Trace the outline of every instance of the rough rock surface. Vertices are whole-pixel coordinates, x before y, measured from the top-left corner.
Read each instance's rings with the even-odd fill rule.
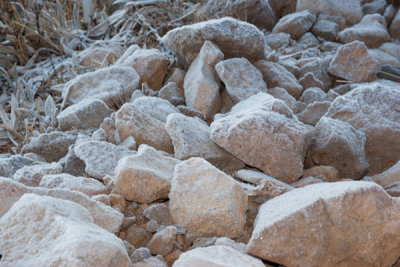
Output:
[[[397,260],[399,255],[400,239],[397,233],[400,229],[400,217],[397,212],[400,204],[399,200],[388,196],[382,188],[373,182],[352,182],[320,183],[311,185],[291,191],[268,201],[260,207],[256,220],[252,237],[248,245],[250,254],[287,266],[331,266],[335,265],[348,266],[392,266]]]
[[[299,120],[305,124],[307,124],[315,126],[318,122],[322,116],[324,116],[329,109],[331,105],[331,102],[325,101],[321,101],[323,102],[314,102],[308,105],[307,105],[306,109],[301,112],[301,113],[296,114]]]
[[[287,15],[280,19],[271,32],[276,33],[282,32],[290,34],[292,39],[297,39],[307,32],[312,27],[315,22],[317,17],[315,13],[309,10],[301,11]]]
[[[241,186],[234,181],[233,178],[220,171],[203,159],[199,158],[193,158],[176,165],[171,185],[171,191],[169,195],[170,201],[169,207],[173,221],[199,236],[226,236],[232,238],[239,237],[242,233],[246,221],[247,197]]]
[[[49,164],[48,163],[44,163],[44,164],[33,165],[29,166],[25,166],[22,168],[16,171],[12,179],[23,184],[27,186],[39,186],[40,183],[44,175],[53,174],[57,174],[62,173],[63,169],[61,165],[57,163],[53,163]]]
[[[5,177],[12,178],[16,171],[26,166],[30,166],[40,164],[40,162],[35,161],[26,157],[15,155],[16,156],[6,157],[0,157],[0,177]]]
[[[197,55],[206,40],[214,42],[222,51],[226,58],[237,57],[244,57],[253,62],[264,58],[264,35],[256,26],[231,18],[226,18],[211,20],[181,27],[172,30],[162,37],[162,42],[170,49],[175,52],[179,62],[187,69]]]
[[[372,176],[372,179],[377,183],[382,186],[386,186],[392,183],[394,183],[400,181],[400,159],[398,162],[385,171],[376,175]]]
[[[18,200],[8,212],[0,218],[0,244],[2,257],[1,264],[5,266],[119,266],[129,267],[130,262],[127,253],[121,240],[111,233],[94,224],[92,216],[85,208],[71,201],[32,194],[26,194]],[[28,223],[16,223],[18,222],[30,222]]]
[[[393,19],[390,25],[390,33],[391,37],[395,39],[400,40],[400,11],[398,11],[396,15]]]
[[[257,167],[267,174],[285,182],[293,182],[302,176],[303,168],[303,161],[305,152],[308,147],[310,135],[309,129],[299,121],[283,101],[277,99],[265,93],[259,93],[235,105],[229,113],[222,115],[211,124],[211,139],[226,150],[234,155],[250,166]]]
[[[154,234],[152,238],[147,245],[147,246],[150,250],[151,254],[156,255],[160,255],[165,256],[169,254],[172,250],[173,249],[176,236],[177,230],[175,226],[169,226],[164,229]]]

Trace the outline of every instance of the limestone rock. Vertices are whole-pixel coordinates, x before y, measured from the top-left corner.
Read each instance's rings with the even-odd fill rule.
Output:
[[[375,80],[377,73],[380,71],[381,63],[370,55],[369,56],[368,50],[364,43],[357,41],[352,42],[352,43],[341,46],[338,50],[329,68],[329,72],[334,75],[351,81],[358,82],[367,82]]]
[[[215,67],[218,75],[221,80],[225,85],[227,93],[230,96],[234,104],[249,97],[250,96],[260,92],[266,90],[267,88],[262,75],[260,71],[256,68],[245,58],[234,58],[219,62]]]
[[[305,152],[308,147],[310,135],[309,129],[298,120],[284,102],[264,93],[259,93],[235,105],[230,112],[215,120],[211,125],[211,139],[226,150],[249,165],[260,169],[265,173],[285,182],[293,182],[302,176],[303,168],[303,161]]]
[[[179,113],[179,110],[167,101],[156,97],[141,97],[128,104],[123,105],[116,115],[115,125],[121,139],[124,140],[129,136],[133,136],[136,142],[137,146],[144,144],[150,145],[159,150],[162,150],[169,153],[173,153],[173,145],[165,129],[165,123],[168,115],[172,113]]]
[[[302,10],[304,11],[297,12],[287,15],[280,19],[271,32],[275,33],[284,32],[290,34],[292,39],[297,39],[310,30],[317,18],[315,13],[308,10]]]
[[[169,195],[170,201],[170,212],[174,222],[184,227],[189,231],[199,236],[224,236],[232,238],[238,237],[242,234],[246,220],[247,200],[247,196],[241,187],[231,177],[220,171],[203,159],[199,158],[192,158],[177,165],[175,168],[171,186],[171,191]]]
[[[320,183],[307,186],[284,194],[268,201],[260,207],[256,220],[252,237],[248,245],[250,254],[254,255],[273,262],[287,266],[361,266],[390,266],[397,261],[399,255],[400,239],[397,234],[400,229],[400,217],[397,212],[400,204],[399,200],[388,196],[382,188],[374,183],[353,181],[351,182]]]
[[[23,184],[27,186],[39,186],[43,176],[49,174],[57,174],[62,173],[63,169],[61,165],[57,163],[50,163],[52,164],[44,163],[46,164],[41,164],[28,166],[24,166],[24,167],[16,171],[13,177],[14,180]]]
[[[264,58],[264,35],[256,26],[231,18],[226,18],[211,20],[181,27],[172,30],[162,37],[162,42],[171,50],[175,52],[181,65],[188,68],[199,52],[205,41],[208,40],[216,44],[222,51],[226,58],[237,57],[244,57],[253,62]]]

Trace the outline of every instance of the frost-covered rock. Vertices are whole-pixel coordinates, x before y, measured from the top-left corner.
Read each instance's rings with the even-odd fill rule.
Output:
[[[186,160],[192,157],[200,157],[205,159],[218,168],[226,172],[230,172],[244,167],[243,163],[232,155],[214,143],[210,138],[210,127],[203,121],[197,118],[193,118],[180,114],[170,114],[167,119],[166,126],[167,133],[171,137],[175,152],[175,158],[182,160]]]
[[[16,156],[4,157],[0,157],[0,177],[5,177],[12,178],[16,171],[26,166],[30,166],[40,164],[40,162],[35,161],[26,157],[15,155]]]
[[[293,182],[302,176],[303,168],[303,160],[309,143],[310,133],[308,128],[297,119],[293,113],[284,102],[273,97],[265,93],[259,93],[235,105],[230,112],[217,118],[211,125],[211,139],[226,150],[250,166],[257,167],[267,174],[285,182]]]
[[[224,55],[218,47],[213,43],[209,41],[206,41],[195,59],[190,66],[185,77],[184,84],[184,93],[187,106],[195,109],[199,111],[207,118],[211,118],[216,113],[220,103],[220,95],[219,93],[220,81],[215,70],[215,65],[223,59]]]
[[[268,201],[260,207],[255,223],[253,233],[248,245],[249,253],[263,259],[287,266],[334,266],[338,265],[347,266],[392,266],[397,260],[400,253],[400,238],[397,233],[400,229],[400,217],[397,211],[400,207],[400,200],[389,197],[383,189],[375,183],[353,181],[351,182],[321,183],[311,185],[285,193]]]
[[[133,136],[136,142],[137,146],[144,144],[150,145],[159,150],[162,150],[169,153],[173,153],[173,145],[165,129],[165,123],[168,115],[172,113],[180,113],[176,108],[166,100],[155,97],[140,97],[131,103],[127,103],[123,105],[116,115],[115,125],[121,139],[124,140],[129,136]]]
[[[309,105],[315,102],[319,102],[323,101],[326,96],[326,93],[319,88],[317,87],[310,87],[303,92],[301,97],[300,100],[301,101]]]
[[[269,88],[268,90],[268,94],[272,95],[272,96],[281,100],[285,102],[288,107],[294,112],[297,112],[297,102],[295,98],[287,92],[284,88],[280,87],[276,87],[272,88]]]
[[[296,12],[295,13],[289,14],[280,19],[271,32],[275,33],[284,32],[290,34],[292,39],[297,39],[310,30],[315,22],[317,17],[315,13],[308,10]]]
[[[127,253],[121,240],[111,233],[94,224],[93,219],[87,209],[71,201],[45,196],[40,196],[33,194],[26,194],[19,199],[7,213],[0,218],[1,233],[0,231],[1,264],[5,266],[119,266],[129,267],[130,262]]]
[[[398,108],[400,104],[400,86],[396,83],[387,81],[387,82],[380,81],[374,83],[361,85],[346,94],[335,99],[330,108],[325,116],[344,121],[350,124],[358,130],[363,131],[366,135],[366,141],[365,150],[370,167],[369,175],[381,172],[396,163],[400,158],[400,143],[398,139],[400,135],[400,112]]]
[[[199,52],[205,41],[208,40],[216,44],[222,51],[226,58],[237,57],[244,57],[253,62],[264,58],[264,34],[254,25],[231,18],[227,17],[220,19],[210,20],[181,27],[171,30],[162,38],[162,42],[177,55],[180,64],[188,68]]]
[[[307,106],[301,113],[296,114],[296,115],[300,121],[306,124],[313,125],[313,126],[317,124],[321,117],[324,116],[329,109],[331,105],[331,102],[327,101],[324,101],[320,102],[314,102],[308,105]]]
[[[231,177],[220,171],[203,159],[199,158],[192,158],[175,166],[171,187],[171,191],[169,195],[170,201],[169,207],[174,223],[181,225],[191,232],[199,236],[224,236],[232,238],[238,237],[242,234],[246,220],[247,200],[247,196],[239,184]]]
[[[336,22],[329,20],[318,20],[314,25],[312,29],[312,33],[317,36],[319,36],[328,41],[336,41],[336,39],[338,32],[339,26]]]
[[[112,49],[103,47],[90,47],[86,49],[79,53],[80,64],[86,66],[93,66],[97,67],[113,65],[118,59],[117,55]]]
[[[170,102],[174,105],[175,105],[176,101],[182,100],[181,101],[181,102],[185,103],[183,86],[182,88],[177,85],[177,84],[173,82],[169,82],[163,86],[160,90],[158,95],[159,97],[169,101]]]
[[[69,130],[73,128],[80,129],[87,129],[96,128],[103,122],[104,118],[111,116],[112,111],[104,102],[98,99],[86,99],[70,106],[62,111],[60,113],[57,117],[61,131]]]
[[[400,12],[399,10],[391,22],[389,30],[390,30],[390,34],[392,38],[399,40],[400,40]]]
[[[376,175],[372,176],[372,178],[375,182],[384,187],[389,185],[400,181],[400,159],[398,162],[385,171]]]
[[[151,206],[143,211],[143,215],[149,220],[155,220],[160,225],[172,225],[173,223],[172,218],[170,214],[169,209],[165,204],[161,203],[162,204],[156,204]]]
[[[180,161],[169,156],[164,153],[146,145],[141,145],[136,155],[126,157],[120,160],[115,170],[116,181],[115,182],[116,186],[124,198],[130,201],[142,203],[150,203],[158,199],[162,199],[167,198],[171,187],[170,183],[175,165],[179,163]]]
[[[382,65],[389,65],[399,67],[400,65],[400,63],[398,59],[392,55],[379,49],[368,49],[368,53],[373,57],[379,61]]]
[[[41,164],[28,166],[24,166],[24,167],[16,171],[13,177],[14,180],[23,184],[27,186],[39,186],[40,183],[44,175],[53,174],[60,174],[63,170],[62,166],[60,164],[56,163],[50,163],[52,164],[44,163],[46,164]]]
[[[151,254],[156,255],[160,255],[165,256],[169,254],[172,250],[174,246],[174,243],[176,238],[177,230],[175,226],[167,226],[166,228],[154,234],[152,238],[147,245],[147,246],[150,250]]]
[[[299,83],[303,86],[304,89],[312,88],[310,87],[324,88],[324,83],[317,78],[312,72],[307,72],[303,77],[299,79]]]
[[[400,44],[396,42],[387,42],[389,43],[385,43],[380,46],[379,49],[391,55],[396,58],[396,59],[400,61]]]
[[[329,68],[329,72],[334,75],[351,81],[358,82],[369,82],[375,80],[377,74],[380,70],[381,65],[380,62],[370,55],[367,48],[364,43],[358,41],[354,41],[354,42],[341,46],[336,53],[335,57],[331,63]]]
[[[235,58],[231,59],[225,60],[216,64],[215,68],[219,77],[224,84],[227,92],[230,97],[233,101],[233,103],[236,103],[247,98],[252,95],[256,94],[267,89],[266,85],[263,79],[261,72],[255,67],[245,58]]]

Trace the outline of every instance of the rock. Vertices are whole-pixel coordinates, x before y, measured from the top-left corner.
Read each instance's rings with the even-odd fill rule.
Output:
[[[0,196],[2,200],[2,204],[0,206],[0,217],[4,215],[21,196],[27,193],[33,193],[38,195],[47,196],[73,201],[87,209],[93,218],[94,223],[113,233],[119,232],[123,219],[123,214],[122,214],[114,209],[99,202],[92,200],[86,195],[82,193],[65,189],[50,189],[38,187],[27,187],[22,184],[6,178],[0,178]]]
[[[205,41],[208,40],[216,44],[222,51],[226,58],[239,57],[244,57],[253,62],[264,58],[264,36],[262,32],[258,30],[256,26],[231,18],[226,18],[211,20],[181,27],[172,30],[162,37],[162,42],[171,50],[175,52],[181,65],[188,68],[199,52]]]
[[[243,190],[231,177],[220,171],[203,159],[199,158],[192,158],[177,165],[176,165],[171,185],[171,191],[169,195],[170,201],[169,207],[174,223],[181,225],[191,232],[199,236],[224,236],[232,238],[238,237],[242,234],[246,220],[247,200],[247,196]]]
[[[280,32],[278,33],[271,33],[267,35],[266,34],[265,40],[267,44],[268,45],[272,48],[270,49],[277,50],[277,52],[280,48],[284,48],[288,46],[291,42],[292,40],[290,34],[284,33],[285,32]]]
[[[359,0],[298,0],[296,8],[297,11],[306,10],[312,10],[318,13],[323,13],[336,16],[341,16],[345,18],[347,22],[351,24],[355,24],[359,22],[363,15],[361,5]]]
[[[335,55],[329,54],[328,55],[319,57],[320,56],[312,56],[311,58],[305,59],[304,63],[300,65],[301,67],[298,72],[297,71],[296,77],[304,77],[307,73],[312,72],[316,78],[322,82],[324,86],[324,91],[328,91],[331,87],[332,82],[331,78],[332,77],[328,75],[328,70],[331,63]]]
[[[173,82],[169,82],[161,88],[158,95],[161,98],[167,100],[173,104],[174,98],[182,98],[183,100],[183,104],[185,103],[184,96],[184,90],[176,85],[177,84]]]
[[[136,71],[140,78],[140,87],[143,83],[147,83],[150,88],[154,90],[159,90],[162,86],[163,81],[166,73],[169,62],[168,58],[158,50],[153,48],[154,49],[137,49],[130,55],[116,65],[124,67],[131,67]]]
[[[271,0],[267,1],[269,2],[272,8],[275,12],[276,16],[279,18],[296,11],[296,6],[297,0],[283,0],[285,1],[279,0]]]
[[[221,0],[219,1],[206,1],[201,7],[198,12],[199,16],[207,17],[207,19],[214,18],[218,18],[229,16],[235,16],[241,20],[246,21],[259,27],[267,30],[271,30],[275,24],[276,21],[275,14],[271,7],[269,2],[267,1],[249,0],[251,1],[239,0],[234,1],[226,0]]]
[[[86,166],[84,162],[79,158],[75,155],[74,149],[75,145],[71,145],[68,149],[68,153],[62,158],[57,162],[62,165],[63,169],[62,173],[67,173],[72,175],[75,176],[88,176],[86,172],[85,171]]]
[[[384,13],[387,2],[384,0],[375,0],[369,3],[363,3],[362,5],[362,9],[364,14],[373,14],[377,13],[382,15]]]
[[[310,87],[303,92],[301,97],[300,100],[301,101],[309,105],[315,102],[319,102],[323,101],[326,97],[326,93],[319,88],[317,87]]]
[[[379,49],[368,49],[368,53],[377,60],[383,65],[390,65],[398,67],[400,66],[400,63],[398,59],[388,53],[385,52]]]
[[[268,62],[264,60],[262,60],[255,63],[255,66],[261,71],[264,80],[267,84],[268,88],[279,87],[286,89],[288,93],[297,99],[299,98],[304,88],[300,85],[295,76],[285,69],[284,67],[277,63],[272,62]]]
[[[334,182],[338,181],[339,177],[338,176],[338,171],[335,167],[331,166],[317,166],[307,169],[305,169],[303,173],[303,177],[312,177],[317,178],[325,182]]]
[[[67,266],[129,266],[130,262],[122,241],[112,234],[93,223],[93,219],[89,212],[81,206],[70,201],[44,196],[40,196],[33,194],[26,194],[17,201],[9,211],[1,217],[0,222],[1,231],[0,236],[0,244],[2,256],[1,263],[6,266],[25,266],[29,265],[42,266],[57,266],[61,264]],[[29,222],[30,223],[17,223],[15,222]]]
[[[22,156],[16,155],[14,156],[8,157],[4,157],[4,158],[0,157],[0,177],[5,177],[12,178],[16,171],[17,171],[25,166],[30,166],[39,164],[41,163]]]
[[[390,42],[391,40],[389,33],[387,31],[386,22],[383,16],[376,14],[371,15],[365,15],[361,21],[357,24],[340,32],[338,38],[343,43],[350,43],[356,41],[360,41],[365,43],[368,47],[373,48],[377,48],[382,44],[386,42]]]
[[[125,236],[125,240],[126,240],[136,248],[145,247],[147,243],[151,240],[152,236],[149,232],[144,229],[143,228],[136,225],[132,225],[126,232]]]
[[[319,80],[312,72],[307,72],[299,81],[300,85],[305,89],[312,88],[310,87],[324,88],[324,83]]]
[[[268,94],[272,95],[272,96],[281,100],[285,102],[288,107],[294,112],[297,112],[297,103],[296,99],[287,92],[284,88],[279,87],[275,87],[273,88],[269,88],[268,90]]]
[[[265,266],[262,261],[258,259],[242,253],[230,247],[221,245],[217,245],[204,248],[197,248],[184,253],[180,255],[179,259],[174,263],[174,267],[198,266],[219,267],[241,266],[256,267],[263,267]]]
[[[68,133],[56,131],[48,133],[41,134],[37,137],[32,138],[28,144],[24,145],[21,152],[23,153],[27,153],[31,152],[43,156],[48,162],[52,162],[57,161],[66,155],[68,151],[69,146],[75,143],[77,137]]]
[[[184,115],[190,117],[196,117],[200,119],[205,121],[206,120],[203,114],[199,111],[189,107],[182,105],[181,105],[176,108]]]
[[[84,100],[65,109],[66,110],[61,111],[57,118],[61,130],[63,131],[75,128],[78,129],[85,129],[98,128],[105,118],[111,115],[112,111],[104,102],[98,99],[84,99]]]
[[[215,245],[218,245],[230,247],[242,253],[247,254],[247,245],[243,243],[238,243],[226,237],[220,237],[215,241]]]
[[[118,56],[117,55],[112,49],[101,47],[90,47],[86,49],[79,53],[80,63],[81,65],[86,66],[94,66],[98,68],[103,66],[103,65],[107,66],[112,65],[118,60]]]
[[[168,266],[164,263],[165,262],[159,259],[161,258],[155,257],[150,257],[145,259],[141,262],[134,263],[130,266],[133,267],[166,267]]]
[[[136,142],[133,137],[134,136],[131,136],[127,137],[120,145],[119,143],[119,147],[124,148],[130,150],[135,150],[136,148]]]
[[[52,174],[54,175],[48,174],[43,176],[39,185],[40,187],[51,188],[63,188],[68,189],[74,191],[78,191],[83,193],[91,197],[92,196],[102,194],[107,194],[109,189],[105,186],[99,181],[92,178],[81,177],[77,177],[72,175],[63,173],[64,174]]]
[[[400,86],[396,83],[387,81],[383,81],[359,86],[348,93],[335,99],[325,116],[344,121],[351,124],[356,129],[362,131],[366,134],[366,141],[365,150],[370,167],[369,175],[373,175],[381,172],[393,165],[400,159],[400,144],[397,139],[400,134],[400,113],[398,109],[400,102]]]
[[[115,125],[115,121],[111,118],[105,118],[101,124],[100,124],[99,128],[103,129],[105,132],[107,137],[107,141],[113,144],[117,144],[117,138],[119,142],[119,135],[116,129]]]
[[[369,56],[368,50],[364,43],[357,41],[352,42],[352,43],[341,46],[338,50],[333,61],[331,63],[329,70],[330,73],[341,78],[356,82],[367,82],[375,80],[377,73],[380,71],[381,63],[370,55]]]
[[[229,113],[222,115],[211,124],[211,139],[226,150],[247,164],[261,170],[265,173],[285,182],[292,182],[301,177],[303,170],[303,161],[306,149],[308,148],[309,136],[310,134],[309,129],[298,120],[284,102],[264,93],[259,93],[235,105]]]
[[[124,198],[130,201],[142,203],[150,203],[158,199],[163,199],[167,198],[170,190],[170,182],[172,178],[174,168],[180,161],[169,156],[147,145],[141,145],[136,155],[129,156],[121,159],[115,169],[116,180],[115,182],[116,186]]]
[[[124,140],[129,136],[133,136],[137,145],[146,144],[152,146],[156,149],[165,151],[169,153],[173,153],[173,145],[165,129],[165,123],[168,115],[172,113],[179,113],[179,110],[177,109],[166,100],[155,97],[140,97],[131,103],[127,103],[117,112],[116,116],[115,125],[121,139]]]
[[[185,74],[186,76],[186,71],[182,69],[178,68],[174,68],[171,75],[167,80],[166,83],[167,84],[170,82],[175,83],[179,88],[183,89],[184,80]]]
[[[391,55],[396,58],[396,59],[400,61],[400,44],[393,42],[387,42],[389,43],[385,43],[379,47],[379,49]]]
[[[261,72],[256,68],[245,58],[234,58],[219,62],[215,67],[217,73],[219,77],[224,84],[227,92],[233,101],[234,104],[249,97],[250,96],[267,89],[266,85],[263,79]]]
[[[210,41],[206,41],[202,47],[198,55],[190,66],[185,77],[184,84],[184,93],[187,106],[195,109],[199,111],[207,118],[211,118],[217,111],[220,99],[219,90],[220,82],[215,69],[215,65],[223,59],[224,55],[218,47]]]
[[[314,102],[308,105],[307,105],[306,109],[296,115],[299,120],[305,124],[307,124],[315,126],[318,122],[322,116],[324,116],[329,109],[331,105],[331,102],[325,101],[321,101],[323,102]]]
[[[105,141],[106,143],[107,139],[107,135],[104,129],[100,128],[96,130],[95,130],[92,135],[91,140],[96,141]]]
[[[147,246],[150,250],[151,254],[156,255],[160,255],[165,256],[169,254],[172,250],[174,245],[177,230],[175,226],[169,226],[164,229],[154,234],[152,238],[147,245]]]
[[[391,37],[395,39],[400,40],[400,11],[397,11],[397,13],[391,22],[389,29]]]
[[[399,200],[389,197],[382,188],[374,183],[353,181],[351,182],[321,183],[294,190],[270,200],[261,206],[256,219],[253,233],[248,245],[249,253],[263,259],[287,266],[330,266],[339,264],[343,266],[390,266],[398,259],[400,240],[396,233],[400,229],[399,218],[396,212],[400,204]],[[360,221],[364,222],[361,227]]]
[[[244,164],[239,160],[213,142],[210,138],[211,129],[205,122],[197,118],[193,118],[180,114],[170,114],[167,119],[166,125],[165,127],[170,137],[171,137],[175,152],[175,157],[180,160],[185,160],[194,157],[200,157],[205,159],[218,168],[226,172],[230,172],[244,167]]]
[[[385,171],[381,173],[377,174],[375,174],[372,178],[375,182],[383,187],[385,187],[393,183],[398,183],[396,182],[400,181],[400,159],[398,162]]]
[[[117,61],[115,64],[116,65],[128,65],[129,61],[129,60],[132,55],[136,50],[140,50],[141,49],[138,45],[134,44],[128,47]]]
[[[173,224],[171,215],[168,208],[165,204],[161,203],[162,204],[156,204],[151,206],[143,211],[143,215],[149,220],[153,220],[157,221],[160,225],[171,225]]]
[[[309,149],[308,154],[313,165],[329,165],[335,167],[339,173],[339,177],[344,178],[360,179],[365,176],[369,169],[369,165],[364,151],[366,139],[365,133],[356,129],[348,123],[338,120],[326,117],[322,117],[315,127],[314,135]]]
[[[307,32],[299,38],[297,40],[298,44],[297,46],[298,48],[302,47],[305,48],[318,46],[320,43],[319,39],[310,32]],[[310,50],[303,52],[305,53],[301,56],[309,56],[318,55],[319,52],[318,51],[314,49],[315,50],[310,49]]]
[[[305,187],[306,186],[317,183],[321,183],[324,182],[320,179],[315,177],[309,176],[305,177],[304,177],[293,183],[291,185],[297,188]]]
[[[298,12],[287,15],[280,19],[271,32],[275,33],[284,32],[290,34],[292,39],[297,39],[310,30],[317,18],[315,13],[308,10]]]
[[[107,142],[93,141],[87,141],[79,144],[74,147],[74,152],[78,158],[82,160],[85,164],[85,172],[91,176],[95,178],[102,179],[107,175],[114,175],[114,170],[117,165],[118,161],[122,158],[126,156],[135,154],[137,152],[132,151],[119,147]]]
[[[321,37],[326,40],[329,41],[336,41],[336,39],[338,32],[339,26],[336,22],[328,20],[318,20],[314,25],[312,29],[312,33],[317,36]]]
[[[400,197],[400,182],[398,181],[391,183],[384,187],[384,189],[390,196],[395,197]]]
[[[151,257],[151,254],[149,249],[145,247],[140,247],[133,252],[131,256],[132,263],[141,262]]]
[[[86,98],[93,98],[102,100],[110,107],[117,105],[121,105],[124,103],[115,103],[115,101],[126,98],[128,96],[138,87],[140,78],[136,71],[128,67],[110,66],[110,67],[99,69],[93,72],[90,72],[77,76],[66,84],[62,95],[64,100],[63,104],[66,102],[72,104],[77,103]]]
[[[148,232],[153,233],[155,233],[160,226],[156,220],[151,220],[146,223],[145,228]]]
[[[63,169],[61,165],[57,163],[44,163],[46,164],[41,164],[28,166],[24,166],[24,167],[16,171],[12,179],[27,186],[39,186],[43,176],[49,174],[57,174],[62,173]]]

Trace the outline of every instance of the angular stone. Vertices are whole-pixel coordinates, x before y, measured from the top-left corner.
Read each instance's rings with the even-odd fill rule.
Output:
[[[12,178],[16,171],[17,171],[25,166],[30,166],[39,164],[41,163],[22,156],[16,155],[15,156],[7,157],[0,157],[0,177],[3,177]]]
[[[136,225],[132,225],[126,232],[124,240],[125,239],[126,240],[135,247],[139,248],[147,246],[145,245],[150,241],[152,236],[151,233],[140,227]]]
[[[353,181],[351,182],[320,183],[307,186],[284,194],[268,201],[260,207],[256,220],[252,237],[248,245],[249,253],[269,261],[288,266],[390,266],[397,261],[400,251],[400,238],[397,234],[400,229],[400,217],[396,211],[400,208],[400,200],[389,197],[383,189],[375,183]]]
[[[182,88],[178,87],[176,83],[172,82],[169,82],[161,88],[158,95],[161,98],[167,100],[173,104],[174,98],[182,98],[184,103],[184,91]]]
[[[377,0],[367,3],[363,3],[362,8],[364,14],[373,14],[377,13],[382,15],[384,13],[387,2],[384,0]]]
[[[120,160],[115,170],[116,179],[115,184],[122,196],[127,200],[142,203],[150,203],[158,199],[162,199],[167,198],[170,190],[170,182],[172,178],[174,168],[180,161],[169,156],[164,153],[146,145],[141,145],[136,155],[126,157]]]
[[[297,99],[299,98],[303,90],[303,88],[299,83],[294,75],[288,71],[281,65],[277,63],[265,61],[266,60],[262,60],[255,63],[255,66],[261,71],[264,80],[267,84],[268,88],[277,87],[281,87],[287,90],[288,93]]]
[[[348,93],[335,99],[325,116],[344,121],[351,124],[356,129],[362,131],[366,134],[366,141],[365,150],[370,167],[369,175],[379,173],[395,164],[400,158],[400,143],[398,139],[400,135],[400,112],[398,107],[400,106],[400,88],[397,82],[382,81],[359,86]]]
[[[320,179],[315,177],[309,176],[305,177],[304,177],[293,183],[291,183],[291,185],[297,188],[305,187],[306,186],[317,183],[321,183],[324,182]]]
[[[1,262],[3,266],[57,266],[61,265],[68,266],[122,266],[127,267],[131,264],[123,244],[120,239],[93,223],[93,218],[85,208],[73,202],[45,196],[40,196],[33,194],[26,194],[17,201],[13,206],[0,220],[0,244],[2,257]]]
[[[67,173],[70,174],[74,176],[88,176],[88,175],[85,171],[86,166],[84,162],[78,157],[76,155],[74,151],[74,149],[75,145],[71,145],[68,149],[68,151],[67,155],[59,160],[58,163],[62,165],[63,169],[63,173]]]
[[[324,88],[324,86],[323,82],[318,79],[312,72],[307,72],[299,81],[299,83],[304,87],[302,88],[307,89],[311,87]]]
[[[111,49],[102,47],[91,47],[87,49],[86,49],[79,53],[80,63],[81,65],[86,66],[94,66],[98,68],[105,65],[106,66],[112,65],[117,61],[118,57],[115,52]]]
[[[379,61],[382,65],[389,65],[399,67],[400,65],[400,63],[398,59],[390,54],[379,49],[368,49],[368,53],[373,57]]]
[[[310,30],[317,18],[315,13],[308,10],[297,12],[287,15],[280,19],[271,32],[275,33],[284,32],[290,34],[292,39],[297,39]]]
[[[151,254],[155,255],[159,255],[166,256],[172,251],[176,237],[177,230],[175,226],[169,226],[164,229],[154,234],[152,238],[147,245],[147,246],[150,250]]]
[[[329,70],[330,73],[341,78],[356,82],[367,82],[375,80],[377,73],[380,71],[381,63],[370,55],[369,56],[368,50],[364,43],[357,41],[352,42],[352,43],[341,46],[338,50],[333,61],[331,63]]]
[[[223,59],[224,55],[218,47],[210,41],[206,41],[202,47],[200,52],[192,63],[186,74],[184,82],[184,93],[187,106],[195,109],[201,112],[206,118],[210,118],[215,114],[219,104],[220,98],[219,91],[220,81],[215,70],[215,65]]]
[[[113,144],[117,144],[117,137],[119,140],[119,135],[116,129],[114,119],[110,118],[105,118],[101,124],[100,124],[99,128],[103,129],[105,131],[107,139],[107,141]]]
[[[173,153],[173,145],[165,129],[165,123],[168,115],[172,113],[179,113],[179,110],[167,101],[156,97],[141,97],[128,104],[123,105],[116,115],[115,125],[121,139],[124,140],[129,136],[133,136],[137,145],[146,144],[169,153]]]
[[[385,43],[379,47],[379,49],[391,55],[396,58],[400,61],[400,44],[395,42],[387,42],[389,43]]]
[[[199,52],[205,41],[208,40],[216,44],[222,51],[226,58],[239,57],[244,57],[248,59],[252,62],[265,58],[264,53],[264,34],[253,25],[228,17],[220,19],[210,20],[181,27],[172,30],[162,37],[162,42],[171,50],[175,52],[181,65],[188,68]]]
[[[310,135],[309,129],[298,120],[284,102],[264,93],[259,93],[235,105],[229,113],[222,115],[211,124],[211,139],[226,150],[234,155],[250,166],[257,167],[265,173],[285,182],[293,182],[303,175],[303,160],[308,146]]]
[[[314,25],[312,29],[312,33],[323,38],[328,41],[336,41],[336,39],[338,32],[339,26],[336,22],[328,20],[318,20]]]
[[[57,163],[50,163],[52,164],[44,163],[46,164],[41,164],[28,166],[24,166],[24,167],[16,171],[12,179],[23,184],[27,186],[39,186],[43,176],[49,174],[57,174],[62,173],[63,169],[61,165]]]
[[[297,103],[296,99],[287,92],[284,88],[279,87],[275,87],[273,88],[269,88],[268,90],[268,94],[272,95],[272,96],[281,100],[285,102],[290,109],[295,113],[297,112]]]
[[[385,171],[376,175],[372,176],[372,178],[375,182],[384,187],[385,187],[393,183],[399,182],[400,180],[400,159],[398,162]]]
[[[161,203],[162,204],[156,204],[151,206],[143,211],[143,215],[149,220],[153,220],[157,221],[160,225],[171,225],[173,224],[171,215],[168,208],[165,204]]]
[[[331,105],[331,102],[325,101],[321,101],[323,102],[314,102],[308,105],[307,105],[306,109],[301,112],[301,113],[296,114],[299,120],[305,124],[307,124],[315,126],[318,122],[322,116],[324,116],[329,109]]]
[[[31,152],[42,156],[49,162],[59,161],[58,160],[66,155],[68,151],[69,146],[75,143],[77,137],[68,133],[56,131],[42,134],[40,136],[32,138],[29,143],[22,148],[22,153],[27,153]]]
[[[291,38],[290,34],[289,34],[281,32],[279,33],[273,34],[275,33],[268,34],[265,38],[265,40],[268,46],[270,46],[273,50],[277,50],[277,51],[281,48],[287,47],[290,43],[292,41]]]
[[[391,37],[395,39],[400,40],[400,11],[397,11],[397,13],[393,19],[390,25],[390,27],[389,29]]]
[[[104,102],[98,99],[86,99],[70,106],[62,111],[60,113],[57,117],[59,124],[61,130],[63,131],[75,128],[78,129],[87,129],[96,128],[103,122],[104,118],[111,116],[112,111]]]
[[[174,144],[175,156],[177,159],[184,160],[194,157],[200,157],[205,159],[218,168],[226,172],[230,172],[244,167],[244,163],[214,143],[210,138],[211,129],[205,122],[197,118],[193,118],[180,114],[170,114],[167,119],[166,125],[165,127]]]
[[[129,67],[110,66],[110,67],[99,69],[96,71],[83,74],[76,77],[67,83],[63,91],[63,96],[64,102],[72,104],[76,103],[86,98],[94,98],[102,100],[110,107],[117,105],[115,104],[121,105],[124,103],[115,103],[115,101],[119,101],[120,99],[130,95],[139,85],[140,78],[136,71]]]
[[[241,187],[235,182],[233,178],[220,171],[203,159],[199,158],[192,158],[177,165],[175,168],[171,186],[171,191],[169,195],[170,201],[169,209],[174,223],[181,225],[189,231],[199,236],[226,236],[232,238],[238,237],[242,234],[246,220],[247,200],[247,196]]]
[[[219,77],[224,84],[227,92],[233,101],[234,104],[249,97],[250,96],[267,89],[266,85],[263,79],[261,72],[255,67],[245,58],[235,58],[231,59],[225,60],[216,64],[215,68]]]
[[[338,171],[335,167],[331,166],[316,166],[314,167],[305,169],[304,168],[303,177],[312,177],[317,178],[325,182],[334,182],[338,181],[339,177],[338,176]]]

